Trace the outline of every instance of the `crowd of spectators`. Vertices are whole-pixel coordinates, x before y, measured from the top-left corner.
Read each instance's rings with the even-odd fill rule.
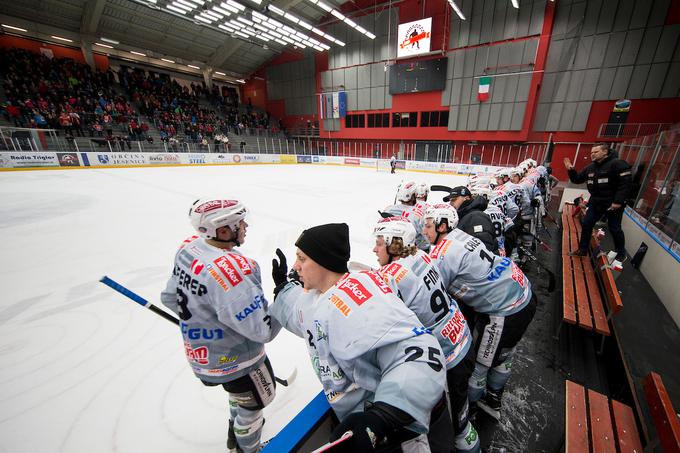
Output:
[[[115,78],[113,71],[92,70],[88,65],[78,63],[69,58],[55,58],[21,49],[0,50],[0,74],[2,78],[2,84],[7,100],[2,106],[2,113],[7,121],[18,127],[24,127],[62,130],[66,136],[112,137],[115,129],[124,139],[137,140],[147,139],[148,125],[139,121],[131,104],[124,96],[117,95],[113,89]]]

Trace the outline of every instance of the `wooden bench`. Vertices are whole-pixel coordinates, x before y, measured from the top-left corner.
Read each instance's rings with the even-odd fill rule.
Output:
[[[570,204],[565,204],[562,213],[562,239],[563,293],[563,318],[565,322],[569,323],[605,336],[611,335],[608,319],[604,308],[602,295],[590,257],[569,256],[571,252],[578,250],[578,244],[581,231],[580,222],[572,216],[574,206]],[[555,337],[559,337],[559,327]]]
[[[635,413],[631,407],[618,401],[609,399],[604,395],[567,380],[565,386],[565,453],[635,452],[643,453],[642,441],[637,428]],[[657,429],[658,437],[647,445],[644,451],[650,451],[659,442],[665,453],[680,453],[680,424],[659,375],[651,372],[645,379],[643,384],[647,401],[650,406],[654,423]]]

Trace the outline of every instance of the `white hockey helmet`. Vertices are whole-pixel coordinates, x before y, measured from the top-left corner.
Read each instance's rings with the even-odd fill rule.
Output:
[[[448,227],[453,230],[458,224],[459,218],[456,210],[449,203],[441,203],[430,206],[425,212],[424,219],[432,218],[436,227],[439,226],[443,220],[447,220]]]
[[[479,186],[474,186],[470,187],[470,190],[473,196],[484,196],[487,200],[490,199],[490,198],[492,191],[490,187],[489,186],[477,185]]]
[[[495,177],[501,179],[499,178],[509,177],[510,175],[510,169],[506,168],[502,168],[498,170],[497,170],[495,174]]]
[[[524,170],[519,167],[513,167],[515,168],[511,168],[509,172],[509,176],[512,176],[517,175],[521,177],[523,176]]]
[[[229,227],[232,231],[236,232],[239,226],[240,221],[246,217],[247,209],[240,201],[217,198],[203,198],[195,201],[190,208],[189,215],[191,223],[201,237],[208,239],[213,239],[217,237],[217,229],[225,226]]]
[[[535,167],[537,166],[537,162],[536,160],[529,158],[531,159],[527,159],[526,162],[529,166],[531,169],[531,167]]]
[[[417,184],[411,180],[400,185],[397,192],[397,201],[407,202],[412,200],[416,193]]]
[[[400,238],[404,246],[406,247],[415,245],[416,231],[413,225],[407,218],[399,216],[389,217],[381,220],[374,226],[373,237],[383,236],[386,246],[389,246],[392,242],[394,238]]]
[[[417,198],[422,199],[426,199],[430,191],[430,189],[427,183],[423,182],[417,184],[415,193],[416,197]]]

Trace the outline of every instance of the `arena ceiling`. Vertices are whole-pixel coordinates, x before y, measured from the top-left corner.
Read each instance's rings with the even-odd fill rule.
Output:
[[[74,40],[72,45],[80,46],[80,42],[93,43],[93,49],[98,52],[110,52],[114,57],[132,51],[146,55],[127,55],[128,59],[152,64],[161,58],[185,65],[192,64],[203,69],[208,67],[235,77],[246,77],[281,51],[327,51],[327,47],[340,44],[322,38],[270,9],[270,5],[290,13],[314,28],[330,14],[316,4],[317,0],[234,0],[246,8],[235,11],[233,0],[0,0],[0,23],[25,28],[27,33],[2,27],[4,32],[54,41],[53,34]],[[233,31],[227,21],[240,17],[252,20],[253,11],[270,17],[312,38],[324,46],[316,49],[302,44],[306,39],[288,35],[289,40],[279,34],[279,39],[266,41],[258,37],[261,33],[256,24],[243,22],[244,29]],[[102,36],[119,44],[109,43],[114,49],[103,48],[94,43],[107,43],[101,41]],[[344,0],[323,0],[329,6],[339,9]],[[211,21],[226,12],[232,12],[230,16]]]

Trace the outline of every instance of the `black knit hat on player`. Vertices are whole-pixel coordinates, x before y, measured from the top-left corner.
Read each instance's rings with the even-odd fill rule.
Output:
[[[347,263],[350,257],[349,230],[347,223],[331,223],[317,226],[304,230],[294,244],[308,256],[321,266],[333,272],[342,273],[348,272]]]
[[[449,195],[445,196],[443,199],[444,202],[447,202],[454,198],[461,196],[471,196],[471,192],[470,191],[467,187],[463,186],[458,186],[451,189]]]

